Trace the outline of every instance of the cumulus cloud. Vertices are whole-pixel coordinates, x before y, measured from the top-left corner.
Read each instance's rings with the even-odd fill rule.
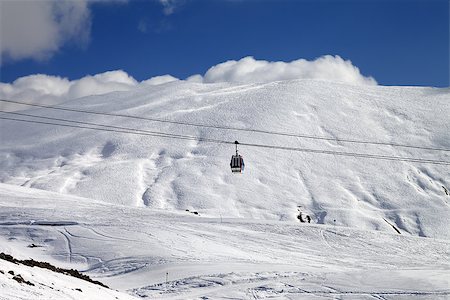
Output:
[[[126,72],[118,70],[103,73],[92,76],[87,76],[80,79],[71,81],[66,78],[39,74],[22,77],[10,84],[4,83],[0,83],[0,99],[13,100],[21,102],[35,103],[47,105],[54,105],[69,100],[86,96],[103,94],[116,91],[124,91],[131,90],[139,83],[131,77]],[[24,109],[24,106],[4,103],[0,103],[0,108],[10,110]]]
[[[200,83],[230,82],[235,83],[252,83],[299,79],[313,79],[347,83],[355,85],[376,85],[376,81],[371,77],[366,77],[361,74],[358,68],[348,60],[344,60],[338,56],[324,56],[312,61],[301,59],[290,62],[270,62],[263,60],[256,60],[252,57],[246,57],[238,61],[232,60],[211,67],[204,75],[196,74],[189,77],[185,81]],[[122,70],[116,70],[94,75],[86,76],[80,79],[71,81],[65,78],[40,74],[22,77],[11,83],[0,83],[0,99],[5,99],[45,104],[56,104],[69,100],[86,96],[104,94],[117,91],[128,91],[140,86],[153,86],[180,80],[170,75],[158,76],[139,82]],[[5,110],[5,105],[0,102],[0,106]]]
[[[51,76],[40,74],[33,75],[22,77],[14,81],[12,84],[0,83],[0,99],[13,100],[22,102],[37,103],[52,105],[62,102],[67,97],[67,93],[71,85],[70,80],[61,77]],[[19,105],[14,105],[0,102],[0,108],[3,110],[10,110],[23,109],[26,107]]]
[[[164,75],[160,76],[156,76],[151,78],[147,80],[142,81],[141,84],[146,85],[158,85],[170,82],[179,80],[179,79],[170,75]]]
[[[1,1],[0,46],[2,56],[12,60],[18,60],[26,58],[31,58],[37,60],[43,60],[47,59],[57,51],[61,46],[67,42],[73,42],[79,46],[84,47],[88,44],[90,36],[91,20],[91,15],[86,1],[48,0],[46,1]]]
[[[130,90],[138,84],[136,80],[123,71],[119,70],[120,71],[113,71],[107,72],[93,76],[87,76],[75,81],[71,82],[71,85],[66,95],[68,99],[80,98],[81,97],[93,95],[104,94],[116,91],[126,91]]]
[[[271,62],[263,60],[256,60],[252,57],[246,57],[237,61],[231,60],[212,67],[207,71],[203,77],[203,82],[207,83],[222,82],[253,83],[254,82],[267,82],[283,80],[302,79],[310,79],[325,80],[360,85],[376,85],[376,81],[371,77],[366,77],[361,74],[359,69],[353,65],[351,61],[342,59],[340,56],[334,56],[326,55],[311,61],[300,59],[289,62],[285,62],[279,61],[275,62]]]
[[[204,80],[202,75],[198,74],[194,74],[196,75],[192,75],[185,79],[187,80],[185,81],[198,83],[203,83]]]
[[[80,79],[71,81],[66,78],[41,74],[32,75],[19,78],[11,83],[0,83],[0,99],[11,100],[48,105],[52,105],[64,102],[69,100],[87,96],[104,94],[112,92],[123,91],[128,91],[133,89],[140,85],[145,86],[151,85],[153,86],[179,80],[171,75],[158,76],[139,82],[122,70],[111,71],[91,76],[91,74]],[[24,106],[4,103],[0,102],[0,109],[5,110],[13,110],[24,109]]]
[[[91,13],[89,6],[92,2],[104,3],[117,2],[127,2],[127,0],[38,0],[28,1],[2,0],[0,3],[0,48],[1,58],[13,61],[30,58],[39,61],[48,59],[58,51],[64,44],[71,43],[83,48],[89,44],[90,38],[92,20]]]

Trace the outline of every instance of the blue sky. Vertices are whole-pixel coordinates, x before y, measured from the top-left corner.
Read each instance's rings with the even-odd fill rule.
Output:
[[[430,0],[356,1],[293,1],[254,1],[224,0],[142,1],[87,3],[90,19],[83,25],[91,29],[80,43],[76,35],[58,45],[57,50],[51,51],[44,57],[26,57],[13,59],[4,55],[1,67],[1,82],[10,82],[22,76],[39,73],[77,79],[86,75],[121,69],[140,81],[157,75],[170,74],[180,79],[198,73],[203,74],[212,66],[228,60],[237,60],[250,55],[256,59],[272,61],[290,61],[302,58],[309,60],[325,55],[338,55],[356,65],[364,76],[373,76],[380,85],[412,85],[445,87],[449,85],[449,1]]]

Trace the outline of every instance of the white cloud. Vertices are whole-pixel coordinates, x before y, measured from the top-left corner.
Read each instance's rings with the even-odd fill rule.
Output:
[[[127,91],[132,89],[138,85],[138,82],[124,71],[112,71],[99,74],[92,76],[86,76],[78,80],[69,81],[68,79],[59,77],[40,74],[21,77],[10,84],[0,83],[0,99],[13,100],[22,102],[35,103],[47,105],[57,104],[69,100],[86,96],[103,94],[116,91]],[[0,108],[3,109],[13,110],[26,108],[22,106],[0,103]]]
[[[127,2],[127,0],[32,0],[28,1],[22,0],[0,0],[0,52],[2,60],[5,58],[13,61],[30,58],[39,61],[48,59],[53,55],[64,45],[68,43],[72,43],[82,48],[86,47],[90,41],[90,36],[92,19],[89,4],[93,2],[104,3],[116,2],[120,3]]]
[[[36,74],[38,75],[33,75],[22,77],[18,79],[11,85],[9,85],[11,93],[14,95],[29,91],[33,93],[40,94],[51,94],[56,96],[60,96],[66,94],[71,84],[68,79],[63,78],[54,76],[50,76],[41,74]]]
[[[88,44],[90,36],[91,19],[90,12],[87,5],[87,1],[54,0],[34,1],[8,1],[1,1],[0,46],[2,56],[14,60],[18,60],[26,58],[31,58],[37,60],[45,60],[52,56],[64,43],[73,42],[82,47]]]
[[[120,91],[127,91],[131,90],[139,85],[157,85],[180,80],[170,75],[158,76],[139,82],[122,70],[118,70],[98,74],[93,76],[89,75],[77,80],[70,80],[56,76],[52,76],[41,74],[32,75],[19,78],[11,83],[0,83],[0,99],[11,100],[48,105],[52,105],[73,99],[93,95],[97,95]],[[8,104],[0,101],[0,109],[5,110],[13,110],[24,109],[24,106]]]
[[[22,102],[38,103],[52,105],[64,101],[71,84],[67,79],[59,77],[40,74],[33,75],[22,77],[16,80],[11,84],[0,83],[0,99],[14,100]],[[20,105],[16,105],[8,104],[4,102],[0,102],[0,109],[5,110],[12,110],[23,109],[27,107]]]
[[[170,75],[164,75],[160,76],[156,76],[151,78],[147,80],[142,81],[141,84],[148,85],[158,85],[170,82],[179,80],[179,79]]]
[[[163,11],[165,15],[170,15],[174,13],[177,7],[179,7],[182,3],[184,1],[178,0],[159,0],[159,1],[163,6]]]
[[[186,77],[186,81],[190,82],[201,83],[203,82],[203,76],[199,74],[194,74],[196,75],[192,75],[187,78]]]
[[[136,80],[120,69],[119,71],[111,71],[95,75],[96,76],[87,76],[80,79],[72,82],[67,94],[67,98],[71,99],[78,98],[86,96],[104,94],[116,91],[126,91],[130,90],[138,84]]]
[[[313,79],[347,83],[357,85],[376,85],[376,81],[371,77],[365,77],[360,72],[350,61],[344,60],[338,56],[324,56],[312,61],[301,59],[290,62],[270,62],[262,60],[256,60],[252,57],[247,57],[237,61],[231,60],[212,67],[203,75],[196,74],[189,77],[185,81],[201,83],[230,82],[244,83],[265,82],[298,79]],[[22,77],[11,83],[0,83],[0,99],[5,99],[45,104],[56,104],[69,100],[86,96],[104,94],[117,91],[127,91],[139,86],[158,85],[180,80],[170,75],[158,76],[139,82],[122,70],[107,72],[70,81],[65,78],[40,74]],[[5,104],[0,102],[0,107],[5,110]]]
[[[291,62],[271,62],[263,60],[256,60],[251,56],[243,58],[238,61],[232,60],[219,64],[210,68],[203,77],[203,82],[207,83],[220,82],[236,82],[240,83],[263,82],[268,82],[281,80],[302,79],[312,79],[333,81],[359,85],[376,85],[376,81],[371,77],[366,77],[361,74],[359,69],[348,60],[344,60],[338,56],[325,55],[313,61],[309,61],[304,59],[295,60]]]

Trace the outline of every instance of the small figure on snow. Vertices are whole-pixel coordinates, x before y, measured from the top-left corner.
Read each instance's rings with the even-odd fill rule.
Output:
[[[297,216],[297,220],[298,218],[301,223],[311,223],[311,217],[308,215],[306,215],[306,221],[303,217],[303,214],[301,210],[300,211],[301,206],[298,206],[298,210],[299,214]]]

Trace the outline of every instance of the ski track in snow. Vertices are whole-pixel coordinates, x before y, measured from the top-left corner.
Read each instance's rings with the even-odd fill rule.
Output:
[[[67,251],[67,255],[69,263],[72,263],[72,256],[73,256],[72,252],[72,248],[71,241],[69,237],[66,229],[63,230],[67,232],[66,233],[60,230],[61,231],[59,231],[66,241]]]
[[[206,276],[186,278],[179,281],[169,281],[165,283],[139,288],[132,291],[132,294],[142,297],[159,298],[175,298],[182,299],[183,295],[189,295],[188,298],[200,297],[207,299],[222,298],[221,294],[231,290],[236,290],[240,291],[241,297],[247,299],[259,299],[279,297],[298,297],[305,298],[315,297],[329,299],[334,299],[337,297],[349,296],[353,299],[363,299],[367,298],[384,299],[396,299],[400,296],[419,298],[428,298],[448,297],[450,294],[450,290],[430,291],[404,291],[384,289],[380,289],[353,291],[342,289],[338,289],[331,286],[308,282],[309,279],[317,280],[318,279],[305,273],[291,272],[287,273],[279,272],[268,272],[264,273],[241,274],[237,273],[217,274]],[[223,299],[228,299],[228,297],[223,297]],[[302,288],[302,285],[307,286]]]

